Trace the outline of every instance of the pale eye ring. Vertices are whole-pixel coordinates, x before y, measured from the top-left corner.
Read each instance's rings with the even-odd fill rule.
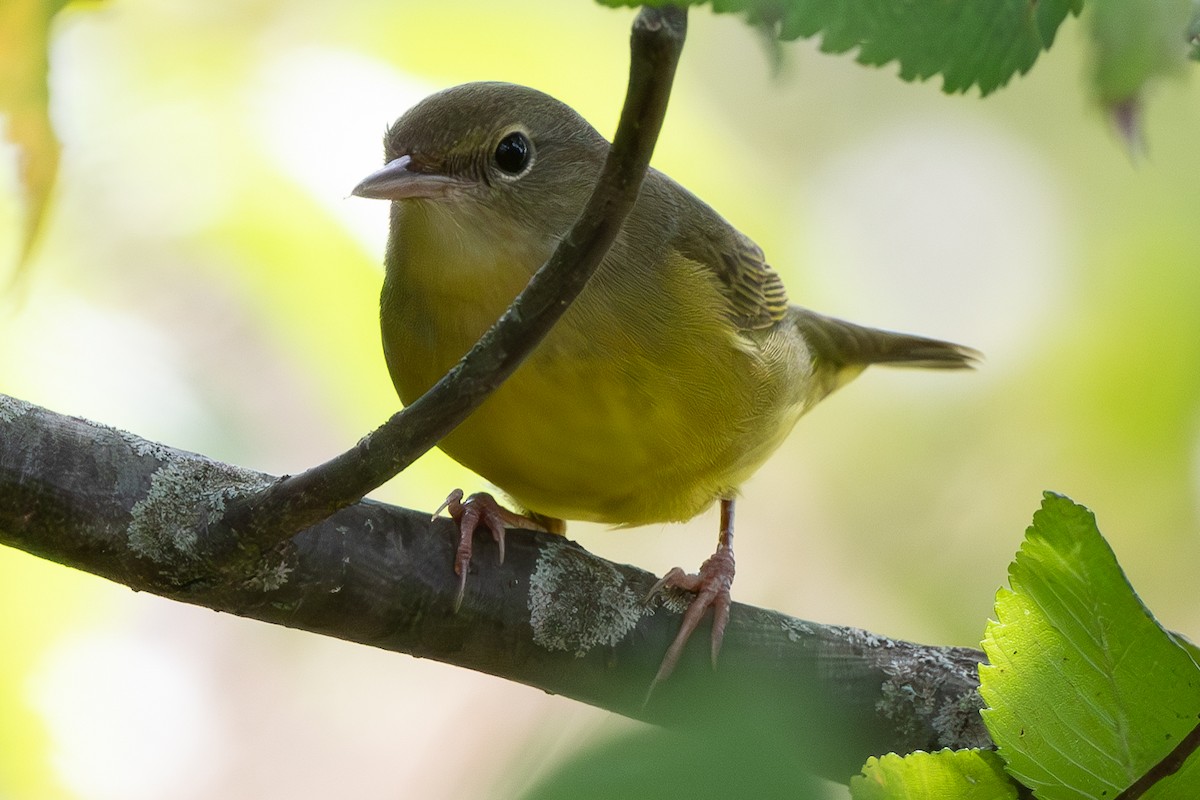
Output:
[[[498,144],[494,153],[493,158],[500,170],[510,175],[518,175],[527,168],[532,157],[532,144],[524,133],[519,131],[515,131],[504,136]]]

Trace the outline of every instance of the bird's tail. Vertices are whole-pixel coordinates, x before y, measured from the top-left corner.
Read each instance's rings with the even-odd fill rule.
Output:
[[[972,368],[981,357],[979,352],[971,348],[948,342],[914,335],[892,332],[861,326],[793,306],[791,310],[798,329],[807,343],[816,362],[839,372],[849,372],[851,377],[870,364],[939,369],[955,369]]]

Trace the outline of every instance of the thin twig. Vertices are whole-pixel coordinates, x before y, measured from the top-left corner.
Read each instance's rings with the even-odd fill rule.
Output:
[[[348,451],[299,475],[289,477],[231,506],[223,522],[236,533],[241,544],[268,548],[351,504],[399,473],[458,426],[524,361],[578,295],[607,252],[636,199],[664,118],[676,67],[686,34],[686,12],[674,7],[646,8],[638,14],[632,30],[630,79],[619,125],[595,190],[578,221],[502,317],[448,374],[422,396]]]

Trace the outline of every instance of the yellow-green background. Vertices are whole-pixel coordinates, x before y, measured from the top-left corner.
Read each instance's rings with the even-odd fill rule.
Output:
[[[811,414],[744,492],[739,511],[737,600],[925,642],[974,645],[1042,489],[1058,490],[1093,508],[1134,585],[1166,626],[1200,635],[1195,576],[1200,550],[1200,89],[1181,81],[1154,86],[1146,112],[1149,155],[1132,162],[1088,96],[1085,26],[1071,19],[1031,74],[989,98],[950,96],[801,44],[787,46],[777,79],[753,32],[703,9],[691,13],[691,33],[655,164],[706,199],[764,247],[799,303],[866,323],[958,339],[989,356],[974,375],[871,371]],[[376,307],[386,208],[346,194],[378,162],[384,125],[430,90],[473,79],[516,80],[555,94],[611,134],[626,81],[629,12],[544,0],[391,2],[114,0],[59,17],[52,46],[52,112],[65,149],[53,210],[23,288],[0,309],[0,391],[256,469],[292,473],[348,446],[397,407],[377,346]],[[0,798],[506,797],[616,722],[593,710],[485,676],[170,603],[6,549],[0,551]],[[616,532],[575,524],[571,534],[597,553],[661,572],[677,564],[693,569],[712,549],[716,520],[711,512],[689,524]],[[432,509],[452,486],[479,487],[477,478],[433,454],[376,494],[386,500]],[[12,265],[20,229],[15,160],[8,149],[0,162],[0,264]]]

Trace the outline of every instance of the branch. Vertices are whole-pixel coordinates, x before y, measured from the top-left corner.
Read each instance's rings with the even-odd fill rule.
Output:
[[[461,423],[522,363],[577,297],[609,249],[636,199],[665,115],[674,74],[686,33],[686,12],[670,6],[659,9],[644,7],[633,23],[629,85],[618,128],[594,192],[577,222],[506,312],[450,372],[422,396],[350,450],[299,475],[287,477],[231,507],[223,523],[234,532],[241,548],[255,542],[267,548],[358,500],[406,468]]]
[[[656,576],[635,568],[601,560],[560,536],[510,530],[506,562],[500,566],[494,543],[481,537],[476,547],[477,575],[472,575],[460,614],[452,611],[457,582],[451,567],[457,531],[450,521],[367,500],[346,508],[270,551],[253,557],[212,546],[213,525],[227,506],[270,486],[275,478],[160,445],[126,433],[0,395],[0,543],[152,593],[230,613],[483,671],[644,721],[695,730],[719,728],[748,742],[768,734],[806,769],[844,781],[872,754],[991,745],[980,719],[977,666],[983,655],[975,650],[917,645],[850,628],[818,624],[735,603],[718,670],[710,669],[705,642],[687,651],[677,673],[643,706],[645,692],[680,622],[681,597],[651,609],[641,602]]]

